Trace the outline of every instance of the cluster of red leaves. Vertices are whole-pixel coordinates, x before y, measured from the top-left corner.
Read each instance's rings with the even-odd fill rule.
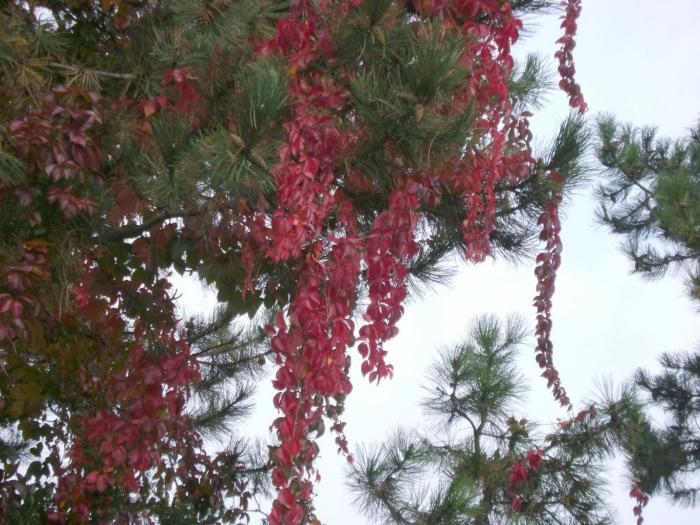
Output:
[[[636,503],[633,509],[633,513],[637,520],[637,525],[642,525],[644,519],[642,515],[643,508],[648,504],[649,499],[649,495],[642,491],[639,487],[635,486],[631,490],[629,494],[631,498],[635,499]]]
[[[275,38],[257,45],[260,54],[276,53],[285,56],[292,80],[288,93],[296,109],[284,125],[289,141],[278,149],[279,162],[273,169],[277,187],[277,206],[268,222],[265,210],[258,210],[248,221],[253,245],[247,244],[248,252],[244,258],[252,279],[260,256],[276,262],[295,261],[297,286],[286,320],[281,313],[270,331],[273,336],[271,344],[279,368],[272,385],[279,391],[274,398],[275,407],[283,413],[274,423],[279,443],[273,454],[275,466],[271,477],[278,493],[269,517],[271,525],[301,523],[304,519],[311,520],[309,502],[312,490],[310,478],[319,447],[310,436],[314,431],[318,437],[324,430],[323,416],[333,419],[339,448],[348,455],[347,443],[342,433],[343,423],[339,421],[343,399],[352,389],[348,375],[349,363],[346,350],[354,341],[353,312],[363,250],[352,205],[337,185],[334,171],[346,148],[351,147],[350,136],[342,130],[333,114],[350,96],[330,75],[317,72],[302,73],[312,60],[328,55],[332,47],[324,28],[323,17],[341,16],[342,11],[325,13],[306,2],[298,2],[286,17],[278,22]],[[340,225],[337,229],[326,227],[330,216]]]
[[[91,514],[100,512],[96,505],[108,507],[114,503],[109,489],[116,489],[117,494],[139,493],[143,477],[152,468],[161,467],[164,453],[177,457],[192,440],[186,418],[182,414],[187,386],[198,380],[198,373],[189,356],[189,348],[175,330],[173,320],[174,309],[167,281],[160,280],[150,289],[143,288],[142,283],[122,282],[101,283],[99,269],[87,268],[72,293],[81,320],[100,336],[103,345],[92,366],[93,378],[84,378],[84,391],[99,401],[96,412],[75,415],[72,421],[74,436],[68,453],[69,463],[60,478],[55,500],[57,508],[50,516],[50,522],[63,523],[69,516],[59,509],[70,508],[74,517],[80,521],[87,521]],[[144,300],[166,308],[158,317],[159,323],[147,324],[142,320],[136,320],[127,348],[122,348],[126,328],[121,308],[117,305],[126,298],[139,295]],[[160,344],[169,351],[155,358],[145,350]],[[126,359],[119,355],[126,350]]]
[[[472,103],[480,117],[478,128],[482,146],[453,161],[454,168],[437,174],[412,172],[397,179],[385,209],[377,215],[366,238],[358,236],[352,204],[346,199],[333,171],[363,131],[343,132],[331,114],[350,96],[332,78],[308,67],[313,61],[328,58],[334,51],[327,29],[335,18],[347,13],[359,2],[338,2],[340,9],[314,7],[310,2],[296,2],[287,17],[278,22],[275,38],[257,44],[258,53],[284,55],[292,80],[289,92],[295,111],[285,125],[289,142],[279,149],[280,163],[273,168],[277,184],[277,208],[271,211],[259,208],[246,219],[250,241],[243,250],[251,281],[260,259],[295,262],[297,283],[296,294],[285,316],[280,314],[270,331],[278,369],[273,385],[280,391],[273,400],[282,415],[273,422],[280,443],[274,452],[273,482],[279,493],[269,517],[271,524],[294,525],[313,518],[310,505],[312,464],[319,448],[309,434],[321,427],[324,415],[334,420],[333,430],[342,432],[342,401],[349,390],[347,348],[354,342],[352,317],[362,259],[365,263],[369,302],[359,334],[362,373],[372,381],[391,375],[392,369],[385,361],[383,343],[395,335],[407,293],[408,265],[418,252],[415,231],[422,209],[437,205],[444,188],[461,196],[465,204],[464,236],[469,258],[482,261],[490,251],[490,236],[494,226],[497,184],[506,176],[514,180],[528,175],[530,165],[528,121],[512,117],[508,97],[508,79],[514,65],[509,46],[517,39],[522,22],[514,17],[508,1],[434,2],[428,12],[441,20],[441,30],[460,30],[467,38],[463,59],[471,73],[455,101],[455,107]],[[352,186],[367,186],[361,175],[352,171]],[[347,452],[342,433],[336,438],[340,449]],[[505,151],[506,141],[522,147]],[[328,218],[342,226],[328,229]],[[393,154],[393,146],[387,142],[387,154]]]
[[[137,105],[136,111],[137,117],[145,116],[140,125],[140,131],[147,136],[152,136],[153,132],[151,117],[162,112],[169,112],[190,117],[194,127],[198,127],[204,112],[203,98],[196,90],[192,82],[196,78],[192,68],[175,68],[165,72],[161,80],[161,84],[166,93],[156,96]],[[134,101],[121,99],[120,104],[132,105]],[[167,94],[167,90],[171,91],[170,96]]]
[[[477,132],[483,134],[489,144],[488,148],[470,152],[452,176],[451,186],[461,192],[464,197],[466,214],[462,224],[462,230],[466,246],[466,256],[475,262],[482,262],[490,252],[490,236],[493,230],[496,210],[496,188],[504,176],[515,177],[527,175],[532,158],[529,154],[529,131],[526,119],[513,119],[508,101],[508,80],[514,65],[510,47],[518,38],[523,22],[514,16],[509,2],[487,1],[462,2],[445,0],[433,2],[433,11],[458,26],[468,40],[463,60],[473,72],[468,78],[466,87],[456,98],[464,103],[472,103],[479,109],[481,118],[477,125]],[[504,149],[507,139],[512,146],[518,144],[523,147],[507,154]]]
[[[538,354],[536,358],[540,367],[544,370],[542,376],[546,378],[556,400],[563,406],[571,407],[570,399],[562,386],[558,371],[554,367],[552,354],[553,346],[550,338],[552,325],[551,311],[556,273],[561,261],[562,242],[559,235],[561,228],[558,211],[562,197],[563,181],[560,173],[553,172],[548,175],[555,187],[550,200],[538,220],[542,228],[539,239],[546,242],[546,250],[537,256],[537,266],[535,273],[538,280],[537,293],[534,302],[537,312],[536,337]],[[573,57],[574,39],[577,28],[576,22],[581,12],[581,0],[567,0],[566,10],[561,26],[566,32],[557,42],[562,46],[554,55],[559,61],[560,87],[569,97],[569,104],[583,114],[587,109],[580,87],[574,80],[575,69]]]
[[[20,158],[26,159],[28,177],[19,184],[0,182],[0,193],[6,199],[12,198],[19,207],[19,218],[29,229],[45,229],[44,224],[56,217],[55,210],[67,221],[79,214],[92,212],[93,204],[86,196],[99,170],[102,154],[90,134],[90,129],[100,121],[94,108],[99,100],[96,94],[58,86],[43,97],[41,108],[29,111],[24,117],[11,122],[9,126],[11,143]],[[0,342],[26,333],[23,317],[35,317],[45,310],[39,288],[48,277],[47,259],[48,245],[39,239],[30,237],[22,243],[15,261],[5,264],[0,271]]]
[[[74,409],[69,418],[56,418],[47,426],[21,423],[28,440],[43,438],[52,452],[43,459],[59,481],[47,519],[52,523],[83,522],[113,513],[117,499],[140,491],[149,471],[171,469],[162,462],[166,454],[173,459],[188,454],[191,462],[205,463],[206,458],[197,452],[202,440],[192,432],[182,411],[189,386],[199,379],[196,363],[190,358],[188,346],[178,332],[173,299],[165,275],[158,278],[147,241],[133,242],[130,254],[110,253],[107,248],[85,240],[62,255],[54,240],[70,233],[72,222],[95,211],[90,197],[106,184],[100,172],[103,155],[98,144],[101,102],[96,94],[57,86],[42,99],[42,105],[9,124],[10,140],[16,154],[25,164],[24,179],[0,186],[0,201],[18,208],[13,221],[20,242],[15,260],[3,265],[0,275],[0,341],[10,340],[33,355],[18,359],[2,355],[2,364],[9,378],[17,377],[17,385],[5,382],[3,389],[11,393],[8,412],[14,418],[31,420],[50,395],[40,385],[29,387],[20,382],[32,371],[33,363],[54,363],[53,381],[69,392]],[[53,296],[42,289],[61,266],[63,257],[72,257],[84,266],[71,277],[72,287],[65,304],[57,308]],[[122,208],[124,188],[117,188],[117,199],[108,214],[117,224],[129,214],[128,206]],[[108,271],[115,257],[129,257],[137,273]],[[172,235],[172,225],[151,230],[152,241],[165,246]],[[70,354],[53,350],[74,343]],[[188,81],[186,74],[179,80],[173,76],[176,87]],[[185,85],[180,94],[192,98]],[[70,376],[70,388],[64,387]]]
[[[84,521],[113,504],[112,489],[118,494],[138,493],[141,488],[143,477],[150,469],[164,467],[162,460],[165,454],[175,458],[186,448],[198,445],[197,440],[190,433],[187,420],[182,414],[187,386],[198,380],[198,372],[189,356],[189,348],[175,330],[173,305],[168,282],[162,278],[149,287],[137,280],[104,283],[97,268],[87,268],[72,293],[81,320],[96,334],[100,334],[102,345],[89,370],[93,377],[80,377],[86,395],[96,401],[95,412],[86,412],[71,419],[73,438],[68,454],[69,462],[61,476],[55,498],[57,509],[50,516],[52,522],[63,523],[69,516],[59,509],[70,508],[73,518]],[[125,337],[126,326],[120,304],[129,299],[160,305],[163,309],[155,318],[138,320],[133,324],[131,337]],[[154,345],[169,349],[165,353],[153,355]]]
[[[382,343],[398,334],[397,322],[403,316],[403,303],[407,295],[406,282],[408,271],[406,264],[416,255],[418,248],[414,238],[421,185],[414,180],[409,179],[390,194],[387,209],[376,218],[367,239],[364,261],[367,266],[367,275],[369,302],[364,318],[368,322],[360,328],[359,334],[362,341],[357,348],[363,358],[361,369],[363,375],[368,375],[370,381],[379,380],[392,374],[392,366],[385,363],[386,351],[382,349]]]
[[[575,416],[568,419],[559,421],[559,425],[562,430],[567,431],[571,429],[572,427],[586,423],[596,423],[598,412],[594,404],[587,409],[580,410]]]
[[[537,488],[538,484],[535,474],[539,472],[546,477],[562,468],[561,462],[555,458],[546,459],[545,452],[559,445],[567,434],[583,432],[594,434],[600,434],[608,431],[609,422],[600,417],[596,406],[591,404],[588,408],[584,409],[564,420],[559,420],[559,430],[545,437],[547,444],[542,448],[533,448],[511,466],[506,482],[505,496],[510,499],[513,512],[527,512],[527,502],[537,503],[533,498],[532,491]],[[527,420],[517,421],[513,418],[509,418],[508,424],[511,431],[515,435],[527,434],[525,427]]]
[[[540,449],[531,449],[527,454],[525,458],[513,464],[507,479],[507,495],[510,496],[512,509],[517,512],[521,511],[523,507],[523,502],[520,496],[515,492],[521,484],[529,478],[532,472],[538,472],[541,468],[543,460],[543,451]]]
[[[75,177],[81,178],[79,170],[84,170],[89,173],[98,173],[101,160],[101,152],[88,132],[99,120],[95,108],[99,98],[97,94],[58,86],[42,98],[42,109],[30,110],[25,117],[14,121],[10,125],[10,132],[18,154],[25,158],[31,159],[36,169],[55,183]],[[76,98],[82,103],[78,107]]]
[[[561,228],[558,209],[561,202],[563,181],[560,173],[552,172],[549,177],[555,187],[552,193],[551,201],[544,206],[544,210],[538,219],[538,223],[541,227],[540,240],[547,242],[545,250],[536,257],[537,265],[535,272],[537,279],[537,295],[534,302],[537,312],[536,335],[537,339],[536,356],[537,363],[543,371],[542,376],[546,378],[548,385],[552,390],[555,399],[560,402],[562,406],[572,406],[566,391],[562,386],[559,374],[553,363],[553,346],[550,338],[552,325],[551,310],[555,286],[556,272],[561,262],[562,243],[559,235]]]
[[[27,241],[22,244],[21,253],[15,262],[4,267],[1,276],[5,286],[0,295],[0,341],[9,340],[17,336],[27,336],[25,317],[35,317],[41,313],[43,306],[36,294],[42,282],[48,278],[48,272],[46,267],[48,246],[40,241]],[[5,356],[0,356],[0,369],[5,369]]]
[[[577,29],[577,20],[580,15],[582,7],[582,0],[567,0],[565,3],[566,7],[566,11],[562,19],[561,28],[564,29],[564,35],[556,41],[561,45],[560,49],[555,53],[555,57],[559,62],[558,71],[561,78],[559,85],[562,90],[568,94],[570,106],[576,109],[582,114],[586,112],[587,106],[582,93],[581,88],[575,80],[575,67],[573,57],[573,50],[575,47],[575,37]]]

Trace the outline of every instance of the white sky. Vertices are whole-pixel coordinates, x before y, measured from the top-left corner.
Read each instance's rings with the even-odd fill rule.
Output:
[[[595,381],[606,378],[618,383],[628,378],[638,366],[657,371],[656,357],[662,352],[694,348],[700,339],[699,315],[684,294],[682,276],[671,276],[653,283],[629,274],[630,264],[618,250],[619,240],[595,223],[590,189],[582,188],[567,209],[562,231],[564,250],[554,301],[554,329],[555,362],[574,404],[595,393]],[[592,115],[612,111],[623,121],[657,125],[664,136],[681,136],[700,116],[700,75],[697,28],[700,18],[700,0],[584,0],[575,57],[578,75]],[[507,314],[518,313],[534,326],[535,311],[531,304],[536,285],[532,262],[515,268],[503,262],[488,262],[463,268],[449,287],[443,287],[408,305],[398,336],[387,345],[395,371],[394,379],[377,386],[368,384],[354,368],[354,390],[347,400],[346,431],[351,444],[381,441],[395,426],[418,426],[424,421],[419,405],[425,373],[440,347],[460,340],[474,316],[483,313]],[[323,479],[317,486],[316,508],[319,518],[329,525],[370,525],[370,521],[357,512],[344,485],[344,459],[336,454],[332,437],[324,436],[318,466]],[[531,392],[520,416],[546,424],[566,415],[552,400],[529,348],[522,348],[521,369],[530,380]],[[645,524],[691,525],[700,522],[700,511],[674,507],[660,497],[654,497],[645,511]],[[536,138],[545,141],[553,136],[568,111],[564,94],[553,90],[549,101],[532,122]],[[632,506],[622,468],[618,464],[609,468],[610,505],[618,511],[619,523],[633,525]],[[537,35],[519,43],[518,55],[533,51],[552,56],[559,33],[557,19],[538,19]],[[262,381],[256,398],[259,408],[245,427],[264,435],[274,416],[270,381]],[[196,289],[186,285],[182,288],[190,313],[196,304]]]

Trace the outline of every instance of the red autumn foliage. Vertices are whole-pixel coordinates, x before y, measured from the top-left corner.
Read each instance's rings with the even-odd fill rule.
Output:
[[[642,491],[639,487],[635,486],[631,490],[629,494],[631,498],[635,499],[636,503],[633,509],[633,513],[637,520],[637,525],[642,525],[644,519],[642,515],[643,508],[648,504],[649,499],[649,495]]]
[[[526,466],[521,462],[516,462],[513,466],[507,481],[509,485],[516,485],[524,481],[528,478],[528,470]]]
[[[511,502],[512,509],[516,512],[518,512],[522,510],[523,504],[521,499],[517,496],[513,496]]]
[[[550,338],[552,325],[551,312],[556,273],[561,261],[562,244],[559,235],[561,227],[558,212],[558,207],[562,197],[561,188],[562,182],[561,175],[557,173],[551,173],[550,178],[555,187],[551,203],[545,205],[545,211],[539,216],[538,223],[542,228],[540,239],[546,242],[546,250],[539,254],[536,260],[538,265],[534,271],[538,281],[537,288],[538,294],[535,298],[534,304],[537,310],[536,334],[537,338],[537,362],[543,371],[542,376],[546,378],[548,386],[552,389],[554,397],[563,406],[571,406],[569,398],[561,384],[561,380],[553,362],[553,346]]]
[[[575,68],[573,56],[573,51],[575,47],[575,37],[577,29],[577,20],[581,14],[582,6],[582,0],[565,0],[566,10],[565,14],[562,18],[561,28],[564,29],[564,35],[556,41],[562,46],[555,54],[555,58],[559,61],[558,71],[560,75],[561,79],[559,83],[560,88],[568,94],[570,106],[576,109],[581,113],[586,113],[587,107],[580,87],[575,80]]]
[[[536,471],[540,469],[542,463],[543,455],[543,451],[539,449],[535,450],[530,450],[527,455],[528,465],[529,463],[530,468]]]
[[[269,330],[276,365],[274,406],[281,412],[273,423],[278,444],[272,452],[272,481],[278,493],[269,516],[270,525],[295,525],[312,519],[312,480],[324,418],[331,420],[338,448],[349,457],[342,419],[343,401],[351,390],[348,350],[358,341],[362,373],[377,382],[393,374],[383,344],[396,335],[407,295],[408,267],[418,254],[417,227],[425,213],[439,206],[446,194],[464,204],[461,232],[469,259],[478,263],[490,255],[496,214],[496,194],[500,185],[518,185],[533,167],[527,118],[513,113],[507,85],[514,66],[511,48],[523,26],[509,3],[498,0],[437,0],[412,4],[416,13],[437,20],[433,26],[412,24],[418,38],[431,38],[431,32],[456,32],[465,38],[461,62],[468,72],[449,107],[436,109],[449,114],[469,107],[476,116],[475,141],[434,170],[407,169],[394,176],[386,201],[365,231],[350,193],[371,188],[374,183],[353,167],[344,178],[343,161],[361,146],[366,130],[360,117],[339,118],[352,95],[346,82],[351,72],[311,67],[315,61],[333,66],[336,50],[332,28],[361,1],[315,2],[298,0],[276,23],[274,36],[253,42],[258,57],[273,56],[283,61],[289,76],[289,108],[283,126],[286,138],[270,171],[275,186],[274,199],[217,208],[209,224],[183,211],[180,223],[162,221],[146,225],[147,206],[123,174],[102,172],[107,157],[100,142],[103,111],[125,111],[145,143],[153,138],[156,119],[168,114],[187,115],[191,131],[197,130],[209,111],[192,66],[172,67],[161,76],[160,94],[141,100],[102,100],[97,94],[56,85],[39,105],[9,123],[10,142],[30,178],[14,185],[0,183],[0,197],[19,203],[18,225],[28,228],[13,260],[0,271],[0,341],[18,341],[26,347],[39,340],[82,334],[74,357],[39,355],[56,363],[62,396],[92,400],[48,432],[52,450],[48,460],[59,482],[48,520],[53,523],[99,519],[120,494],[128,497],[144,487],[148,473],[187,480],[196,467],[214,468],[182,411],[190,389],[200,374],[175,313],[173,296],[159,261],[178,236],[188,239],[205,264],[240,251],[245,295],[262,286],[261,265],[283,265],[295,284],[290,298]],[[557,400],[569,404],[552,361],[550,302],[561,251],[558,212],[561,188],[557,187],[540,220],[546,251],[538,257],[537,337],[539,362]],[[114,231],[127,222],[138,234],[122,233],[135,241],[113,247],[90,236],[71,254],[78,262],[60,310],[42,290],[61,256],[59,247],[40,240],[39,224],[65,231],[98,211]],[[574,79],[571,52],[580,3],[571,1],[559,56],[564,89],[581,112],[586,108]],[[32,415],[39,395],[8,401],[14,413]],[[522,460],[514,465],[507,482],[515,486],[528,478],[528,468]],[[358,328],[355,322],[361,280],[367,285],[367,305]],[[120,13],[116,1],[115,27],[123,29],[139,20],[129,12]],[[383,151],[390,160],[399,161],[398,146],[387,139]],[[531,469],[538,470],[543,457],[539,450],[526,457]],[[96,196],[108,187],[115,199],[98,203]],[[2,354],[2,371],[16,366]],[[556,187],[562,184],[556,173],[549,175]],[[414,106],[417,121],[425,107]],[[173,459],[174,467],[163,462],[166,455]],[[515,495],[514,511],[523,505]]]
[[[440,19],[445,28],[455,27],[469,39],[462,59],[473,70],[456,99],[474,104],[481,115],[479,130],[490,139],[486,149],[469,152],[465,158],[455,159],[454,168],[436,176],[431,173],[412,173],[396,183],[385,210],[376,217],[366,240],[356,236],[352,206],[333,179],[333,163],[343,148],[353,148],[353,139],[324,114],[349,96],[331,77],[304,71],[313,60],[333,53],[333,44],[325,33],[334,18],[354,7],[355,2],[341,3],[341,11],[320,11],[308,2],[298,2],[287,17],[279,21],[275,38],[257,45],[262,54],[282,54],[295,78],[289,89],[297,110],[285,125],[289,141],[280,151],[280,162],[274,171],[278,186],[278,208],[273,212],[271,225],[255,219],[250,223],[259,253],[276,261],[302,257],[301,246],[308,245],[299,265],[299,285],[289,311],[289,322],[279,317],[272,345],[280,367],[273,385],[281,392],[275,396],[275,405],[283,414],[274,422],[280,444],[274,456],[277,464],[274,481],[279,491],[270,517],[272,525],[300,523],[299,502],[306,500],[311,488],[305,472],[310,469],[318,447],[308,438],[311,427],[325,415],[335,419],[343,408],[338,404],[319,404],[318,399],[342,398],[350,391],[345,354],[353,339],[352,306],[356,292],[360,256],[363,252],[370,301],[363,319],[368,323],[359,328],[362,373],[372,381],[391,375],[392,367],[386,363],[382,343],[395,335],[406,295],[407,264],[417,253],[414,233],[421,207],[435,205],[441,197],[437,182],[463,196],[466,212],[462,228],[469,258],[481,262],[489,252],[495,214],[495,187],[507,173],[512,178],[526,171],[516,167],[533,162],[526,151],[505,154],[506,138],[510,130],[527,137],[527,126],[511,117],[507,84],[514,62],[509,50],[522,26],[507,2],[433,2],[430,13]],[[548,270],[539,311],[543,320],[548,319],[549,303],[553,289],[553,270]],[[542,220],[555,220],[556,226],[546,224],[542,239],[558,247],[558,237],[550,240],[550,232],[557,233],[556,199]],[[334,253],[344,253],[346,275],[331,288]],[[345,232],[323,231],[322,223],[330,215],[342,216]],[[561,401],[566,400],[549,358],[545,370]],[[249,255],[249,271],[252,279],[256,257]],[[549,331],[540,332],[540,344],[547,345]],[[345,438],[338,436],[339,447],[345,451]],[[289,488],[294,487],[295,498],[289,498]]]

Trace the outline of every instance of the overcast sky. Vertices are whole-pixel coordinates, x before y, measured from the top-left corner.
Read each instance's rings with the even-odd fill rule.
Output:
[[[594,222],[594,205],[588,188],[582,188],[567,207],[563,230],[564,253],[554,298],[554,329],[555,363],[575,405],[595,393],[595,382],[605,378],[618,383],[628,378],[638,366],[657,371],[656,357],[662,352],[694,348],[700,340],[699,315],[684,294],[683,276],[670,276],[654,283],[629,274],[630,264],[618,251],[620,241]],[[664,136],[681,136],[700,116],[700,68],[698,64],[698,26],[700,19],[700,0],[584,0],[575,55],[578,77],[593,116],[602,112],[614,113],[625,122],[656,125]],[[354,390],[347,400],[346,431],[352,445],[380,441],[396,426],[419,426],[424,419],[419,404],[425,372],[440,347],[459,341],[473,317],[484,312],[504,316],[517,312],[534,326],[535,311],[531,305],[536,283],[531,262],[515,268],[504,262],[487,262],[477,266],[464,266],[449,287],[439,288],[408,306],[397,337],[387,345],[396,377],[377,386],[368,384],[355,369]],[[329,525],[370,525],[370,521],[358,513],[344,484],[343,458],[336,455],[332,438],[326,436],[321,444],[321,458],[318,465],[323,480],[317,485],[316,505],[319,518]],[[530,379],[531,391],[520,416],[548,424],[566,415],[552,400],[535,362],[532,347],[523,348],[520,361],[523,373]],[[700,522],[700,510],[679,509],[658,496],[645,508],[646,524],[692,525]],[[533,121],[534,136],[543,142],[551,137],[568,111],[564,94],[553,90],[547,103]],[[619,464],[608,471],[611,505],[618,511],[619,523],[633,525],[632,505],[623,471]],[[537,35],[519,43],[517,55],[532,51],[552,56],[559,33],[557,19],[538,19]],[[262,383],[256,397],[259,409],[246,426],[263,435],[274,417],[271,388],[268,381]],[[190,286],[184,298],[192,307],[197,301]]]

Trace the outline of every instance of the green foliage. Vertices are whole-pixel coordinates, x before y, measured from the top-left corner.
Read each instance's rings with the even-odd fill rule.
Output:
[[[552,86],[549,80],[545,60],[540,56],[533,54],[528,54],[525,61],[524,65],[516,68],[511,79],[509,86],[509,92],[516,102],[516,106],[520,109],[539,109],[543,102],[545,96]]]
[[[634,128],[617,123],[612,117],[602,117],[598,123],[599,144],[597,157],[606,169],[603,182],[599,188],[600,220],[611,228],[613,232],[624,236],[623,252],[634,262],[634,271],[648,278],[659,278],[671,267],[688,271],[688,288],[692,297],[700,299],[700,184],[700,128],[692,129],[688,138],[674,142],[658,138],[654,128]]]
[[[268,338],[262,327],[271,320],[272,315],[264,315],[255,322],[244,322],[236,319],[229,309],[218,307],[211,319],[194,318],[190,319],[187,326],[193,354],[199,360],[202,379],[194,388],[194,397],[191,410],[189,414],[195,427],[206,437],[221,438],[229,434],[233,426],[252,410],[251,398],[254,393],[256,381],[264,376],[267,358],[271,352],[268,348]]]
[[[243,140],[244,144],[254,144],[262,138],[268,132],[268,128],[279,119],[285,106],[287,95],[287,76],[282,65],[271,60],[259,60],[248,65],[241,74],[239,92],[232,109],[232,114],[240,124],[240,135]]]
[[[547,171],[556,171],[563,176],[565,189],[570,191],[586,181],[586,177],[590,170],[583,160],[590,143],[590,132],[584,119],[572,114],[562,122],[556,135],[548,145],[538,152],[538,162],[531,172],[529,177],[510,191],[504,193],[499,201],[496,216],[496,229],[491,236],[497,255],[516,261],[534,254],[534,243],[537,232],[536,221],[553,188],[549,179],[544,176]]]
[[[618,123],[612,116],[604,116],[598,119],[598,159],[605,168],[598,191],[600,221],[625,239],[622,250],[634,263],[633,271],[651,279],[659,278],[671,269],[687,271],[688,276],[688,290],[691,297],[700,301],[700,127],[691,129],[687,138],[672,141],[658,137],[656,129],[650,127],[636,128]],[[693,505],[697,503],[700,490],[693,478],[700,468],[700,430],[698,418],[700,411],[700,352],[691,353],[663,354],[660,359],[663,370],[655,375],[643,370],[637,370],[634,382],[647,401],[650,412],[635,414],[628,422],[622,437],[634,483],[649,494],[667,494],[680,503]],[[663,409],[663,423],[654,424],[653,409]]]
[[[430,413],[446,418],[448,424],[467,421],[477,437],[476,431],[498,432],[502,423],[510,414],[513,402],[524,394],[523,379],[516,370],[515,361],[518,346],[524,342],[526,332],[522,320],[511,318],[503,331],[496,317],[485,317],[479,319],[472,328],[468,338],[464,344],[442,352],[440,361],[433,366],[429,375],[430,384],[435,388],[423,403]]]
[[[13,184],[19,184],[24,176],[24,163],[19,159],[10,153],[0,149],[0,183]]]
[[[468,523],[478,525],[502,523],[543,524],[611,524],[612,519],[604,503],[605,489],[601,474],[603,461],[627,441],[632,421],[642,422],[637,403],[630,391],[604,397],[601,403],[556,426],[550,433],[539,432],[536,425],[524,419],[517,420],[511,415],[521,409],[525,383],[514,365],[518,347],[525,341],[526,333],[520,320],[511,317],[503,326],[494,316],[477,318],[464,342],[442,352],[438,361],[431,367],[424,406],[431,418],[431,428],[398,431],[379,446],[360,448],[348,484],[361,508],[374,522],[403,525]],[[514,467],[519,464],[527,470],[525,478],[513,479]],[[541,465],[528,455],[542,452]]]
[[[635,376],[636,384],[647,397],[650,405],[663,409],[665,422],[661,425],[653,425],[650,419],[630,429],[627,448],[630,470],[639,481],[639,487],[651,494],[669,494],[676,502],[694,506],[699,502],[700,488],[695,477],[700,469],[700,350],[694,353],[663,354],[660,359],[663,371],[655,375],[640,369]]]
[[[399,49],[398,60],[401,65],[401,77],[410,91],[420,102],[429,103],[441,97],[450,98],[459,88],[466,75],[464,67],[459,65],[464,51],[465,40],[455,35],[448,36],[440,32],[439,27],[435,21],[430,32],[430,37],[414,44],[411,48]]]

